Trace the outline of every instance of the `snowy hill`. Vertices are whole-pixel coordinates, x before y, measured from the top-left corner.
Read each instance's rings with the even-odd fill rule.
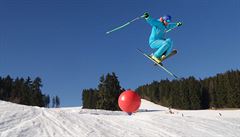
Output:
[[[217,136],[228,137],[240,136],[240,110],[208,110],[188,111],[172,110],[174,114],[169,114],[169,109],[142,99],[142,103],[139,112],[130,116],[122,112],[116,112],[101,110],[94,110],[82,109],[77,107],[73,108],[65,108],[53,109],[34,107],[19,105],[3,101],[0,101],[0,137],[56,137],[141,137],[152,137],[185,136],[189,137],[192,136],[206,137],[210,136],[215,137]]]

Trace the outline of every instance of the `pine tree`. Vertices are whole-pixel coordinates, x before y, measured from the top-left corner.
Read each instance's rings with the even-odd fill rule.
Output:
[[[52,97],[52,108],[56,107],[56,98],[54,97]]]
[[[57,95],[55,98],[56,103],[56,107],[59,108],[60,106],[60,99]]]
[[[89,95],[89,90],[87,89],[83,89],[82,94],[82,104],[83,108],[90,108],[90,105],[89,100],[90,102]]]
[[[210,96],[209,92],[207,88],[208,86],[207,81],[200,80],[202,81],[200,81],[201,85],[201,108],[204,109],[208,109],[210,106]]]
[[[35,78],[32,84],[31,88],[33,92],[33,101],[34,105],[41,106],[39,107],[44,107],[43,95],[42,95],[40,87],[41,89],[42,85],[41,82],[42,82],[40,78],[38,77],[36,78]]]
[[[50,96],[48,95],[46,96],[44,96],[44,102],[45,106],[49,108],[50,100]]]
[[[100,109],[111,110],[119,110],[118,103],[118,98],[121,92],[122,92],[121,87],[118,80],[116,75],[115,74],[115,73],[110,74],[108,73],[105,78],[103,75],[100,79],[100,83],[98,87],[99,89],[98,95],[98,99],[97,103],[96,108]]]
[[[9,101],[11,95],[13,84],[13,79],[8,75],[7,77],[3,79],[3,98],[7,101]]]

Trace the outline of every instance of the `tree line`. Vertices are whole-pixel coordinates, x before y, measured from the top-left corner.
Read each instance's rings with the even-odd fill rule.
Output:
[[[0,100],[9,101],[15,103],[26,105],[36,106],[43,107],[49,107],[51,100],[50,101],[50,96],[48,95],[43,94],[41,90],[42,85],[42,81],[40,77],[36,77],[33,81],[29,76],[27,79],[22,78],[18,78],[18,77],[15,79],[11,78],[9,75],[5,77],[0,77]],[[60,105],[60,98],[57,96],[53,96],[52,99],[54,100],[53,105],[53,107],[59,107]]]
[[[181,109],[197,109],[220,108],[240,108],[240,70],[234,70],[236,71],[231,70],[221,74],[217,74],[216,76],[198,80],[192,76],[188,78],[183,78],[179,80],[171,80],[173,81],[168,80],[154,81],[152,83],[141,86],[136,89],[136,90],[141,96],[143,98],[164,106]]]
[[[192,76],[185,78],[174,80],[167,80],[153,81],[152,83],[144,85],[138,87],[135,91],[139,93],[143,99],[146,99],[155,103],[168,107],[180,109],[198,109],[221,108],[240,108],[240,70],[234,70],[236,71],[231,70],[224,73],[218,74],[216,76],[210,77],[203,79],[197,79]],[[120,94],[124,91],[121,87],[115,73],[109,74],[101,76],[99,86],[98,84],[98,89],[84,89],[82,92],[82,96],[83,108],[98,109],[115,110],[119,110],[118,103],[118,98]]]

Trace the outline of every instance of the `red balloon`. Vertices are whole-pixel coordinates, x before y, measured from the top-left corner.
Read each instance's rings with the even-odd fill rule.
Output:
[[[137,95],[139,94],[131,90],[127,90],[127,91],[122,92],[118,99],[118,104],[122,111],[129,113],[136,112],[139,108],[141,103],[141,99],[139,95]]]

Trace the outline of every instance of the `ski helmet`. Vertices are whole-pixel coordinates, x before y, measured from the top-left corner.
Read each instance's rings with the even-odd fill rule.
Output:
[[[160,17],[159,21],[160,19],[160,23],[161,21],[166,27],[168,24],[171,20],[171,16],[170,15],[166,15],[162,17]]]
[[[170,15],[166,15],[162,17],[163,19],[164,20],[169,23],[171,20],[171,16]]]

